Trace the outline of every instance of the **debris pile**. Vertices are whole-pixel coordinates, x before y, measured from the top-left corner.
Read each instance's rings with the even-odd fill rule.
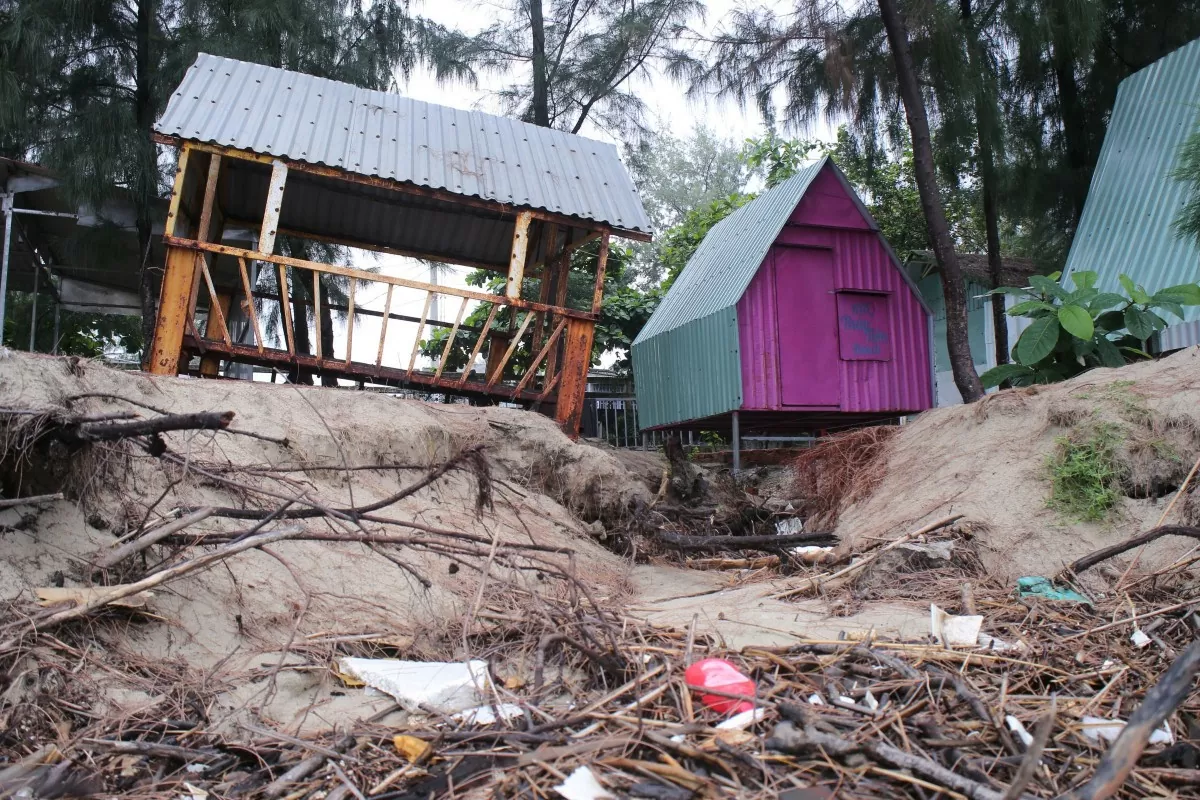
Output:
[[[861,511],[892,490],[897,507],[931,496],[930,478],[910,468],[911,494],[894,489],[896,466],[913,457],[912,431],[937,424],[938,413],[884,440],[847,444],[858,463],[887,466],[873,494],[846,494],[836,536],[774,498],[753,495],[728,477],[678,467],[675,477],[636,476],[615,453],[568,441],[544,418],[514,410],[440,407],[363,393],[142,377],[41,357],[0,361],[0,469],[5,617],[0,622],[0,796],[252,797],[324,800],[449,797],[684,798],[724,796],[810,798],[1130,798],[1193,794],[1200,783],[1200,696],[1192,690],[1200,662],[1194,550],[1200,531],[1183,523],[1192,469],[1144,532],[1113,524],[1103,543],[1013,577],[984,563],[1007,530],[962,499],[975,488],[941,475],[939,512],[909,516],[880,505],[868,530]],[[600,538],[619,534],[659,550],[622,559]],[[1188,554],[1164,565],[1146,556],[1166,542]],[[701,482],[709,486],[693,499],[709,517],[676,513]],[[956,424],[986,408],[941,413],[942,425]],[[925,454],[934,471],[955,456]]]

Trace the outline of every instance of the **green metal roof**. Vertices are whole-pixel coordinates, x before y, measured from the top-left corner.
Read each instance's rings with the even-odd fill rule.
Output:
[[[1182,144],[1195,128],[1200,115],[1200,39],[1191,42],[1122,81],[1081,218],[1067,259],[1066,270],[1095,270],[1101,276],[1097,286],[1103,290],[1119,290],[1118,275],[1124,273],[1151,291],[1196,280],[1200,277],[1200,250],[1190,240],[1177,236],[1173,224],[1188,195],[1189,186],[1171,177]],[[1187,324],[1177,324],[1162,333],[1160,344],[1165,351],[1200,342],[1200,307],[1187,308]]]
[[[651,428],[714,416],[739,408],[742,403],[741,367],[736,306],[788,220],[821,170],[828,164],[873,231],[879,232],[878,226],[834,161],[825,156],[729,215],[710,230],[631,347],[640,427]],[[885,239],[878,236],[919,302],[931,313],[927,303]]]
[[[827,160],[823,158],[730,214],[710,230],[631,347],[640,426],[646,428],[713,416],[741,407],[742,397],[739,339],[736,306],[784,225]]]

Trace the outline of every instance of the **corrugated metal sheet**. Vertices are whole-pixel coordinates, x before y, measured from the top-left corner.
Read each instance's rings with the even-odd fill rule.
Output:
[[[634,345],[736,304],[753,278],[769,249],[813,180],[828,161],[824,158],[733,212],[711,229],[635,341]]]
[[[854,202],[870,232],[857,232],[876,245],[891,263],[893,276],[879,285],[891,286],[894,278],[921,315],[927,311],[922,298],[837,166],[826,157],[742,207],[712,229],[633,344],[632,354],[642,427],[657,427],[728,412],[743,405],[743,364],[738,352],[756,360],[763,356],[759,348],[775,347],[762,339],[772,337],[770,329],[758,332],[750,339],[739,337],[739,305],[775,240],[792,234],[783,229],[822,170],[827,165]],[[923,378],[884,390],[895,393],[896,400],[864,399],[862,386],[843,387],[843,395],[864,406],[877,402],[889,408],[922,409],[931,405],[930,364],[927,325],[922,315],[920,322],[925,349],[918,359]],[[769,299],[760,291],[748,301],[760,306]],[[772,376],[765,366],[753,379],[767,380]],[[907,354],[916,343],[916,339],[903,345]],[[846,286],[855,286],[856,277],[848,276]],[[857,371],[870,376],[868,367]],[[870,288],[869,284],[859,283],[857,288]]]
[[[1171,177],[1182,144],[1194,129],[1200,116],[1200,40],[1193,41],[1125,79],[1120,86],[1082,216],[1067,261],[1066,270],[1097,270],[1101,289],[1118,289],[1118,274],[1125,273],[1151,291],[1197,279],[1200,250],[1189,240],[1178,237],[1172,224],[1186,201],[1188,186]],[[1199,325],[1164,332],[1161,345],[1166,349],[1168,341],[1176,347],[1198,343]],[[1187,308],[1187,321],[1200,320],[1200,307]]]
[[[650,225],[632,182],[613,145],[476,111],[465,111],[276,68],[201,54],[173,95],[155,129],[163,134],[222,145],[519,206],[542,210],[635,231],[649,232]]]
[[[870,412],[915,412],[933,406],[929,333],[926,312],[875,233],[838,228],[788,228],[779,237],[780,243],[828,248],[833,252],[835,291],[887,292],[889,300],[892,358],[887,361],[839,361],[840,411],[849,413]],[[782,401],[778,371],[780,346],[790,346],[773,335],[777,325],[773,267],[769,258],[737,305],[742,351],[743,410],[787,410]]]
[[[736,310],[731,306],[699,319],[692,320],[682,326],[635,346],[633,360],[639,419],[642,429],[720,414],[739,407],[741,403],[740,363]]]

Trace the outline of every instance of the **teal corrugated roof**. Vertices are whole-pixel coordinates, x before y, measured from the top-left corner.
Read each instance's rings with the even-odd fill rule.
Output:
[[[1171,177],[1182,144],[1195,128],[1200,115],[1200,38],[1175,51],[1125,79],[1119,86],[1115,104],[1081,219],[1067,261],[1066,270],[1094,270],[1100,274],[1099,288],[1119,289],[1118,275],[1124,273],[1151,291],[1200,278],[1200,250],[1190,240],[1177,236],[1173,223],[1187,199],[1189,186]],[[1200,308],[1191,307],[1186,310],[1191,325],[1179,325],[1163,333],[1163,347],[1193,344],[1199,330]]]
[[[736,306],[785,224],[828,159],[823,158],[730,214],[708,233],[631,347],[640,426],[648,428],[718,415],[740,407],[742,398],[739,340]]]
[[[739,301],[784,225],[827,160],[822,158],[735,211],[710,230],[634,343],[639,343],[693,321],[705,318],[724,308],[734,306]]]

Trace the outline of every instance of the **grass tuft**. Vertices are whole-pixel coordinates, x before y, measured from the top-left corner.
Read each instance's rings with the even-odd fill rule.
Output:
[[[1084,521],[1103,521],[1118,503],[1121,496],[1121,483],[1124,469],[1118,457],[1118,447],[1122,439],[1120,426],[1109,423],[1101,423],[1089,428],[1086,433],[1080,432],[1056,438],[1057,450],[1048,458],[1047,465],[1052,488],[1049,506],[1060,513]]]

